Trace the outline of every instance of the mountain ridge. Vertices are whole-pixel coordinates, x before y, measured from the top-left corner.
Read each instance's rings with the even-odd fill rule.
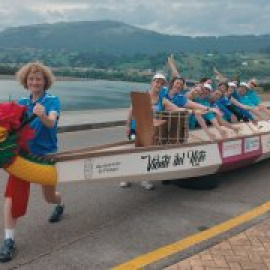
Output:
[[[127,55],[142,54],[154,54],[162,52],[173,53],[206,53],[219,52],[223,53],[242,52],[259,52],[270,47],[270,35],[251,35],[235,36],[237,35],[215,37],[211,36],[207,37],[203,36],[196,37],[182,36],[163,34],[150,30],[144,29],[117,21],[105,20],[107,21],[89,21],[61,22],[50,24],[40,24],[6,28],[0,32],[0,48],[30,48],[58,50],[81,51],[87,51],[118,55],[119,54]]]

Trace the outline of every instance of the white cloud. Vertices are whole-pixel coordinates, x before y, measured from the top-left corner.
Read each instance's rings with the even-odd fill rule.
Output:
[[[13,0],[10,6],[10,0],[1,0],[0,7],[0,13],[1,19],[0,28],[13,26],[61,21],[104,20],[108,19],[122,21],[126,23],[168,34],[185,35],[213,35],[246,34],[261,34],[270,33],[270,0],[195,0],[124,0],[120,1],[112,0],[54,0],[41,0],[37,1],[31,0]]]
[[[63,3],[45,3],[41,4],[35,4],[31,6],[30,5],[30,10],[43,13],[50,12],[58,12],[62,13],[67,12],[79,10],[83,10],[89,8],[89,4],[83,3],[76,3],[72,4],[72,3],[67,4]]]
[[[42,21],[51,23],[61,21],[68,21],[69,19],[69,15],[75,12],[77,12],[81,10],[85,10],[89,8],[89,4],[83,3],[38,3],[31,5],[28,9],[35,14],[41,16],[39,17],[44,19]]]

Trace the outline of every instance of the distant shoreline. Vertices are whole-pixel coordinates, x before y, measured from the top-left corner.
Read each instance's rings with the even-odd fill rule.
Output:
[[[70,77],[58,76],[56,76],[56,81],[93,81],[93,79],[87,78]],[[0,76],[0,80],[16,80],[15,75],[5,75],[1,74]]]
[[[56,76],[56,81],[92,81],[96,79],[86,78],[70,77],[60,76]],[[3,80],[9,80],[14,81],[16,80],[15,75],[6,75],[0,74],[0,81]],[[270,101],[270,93],[268,92],[262,92],[264,93],[260,93],[260,95],[263,101]]]

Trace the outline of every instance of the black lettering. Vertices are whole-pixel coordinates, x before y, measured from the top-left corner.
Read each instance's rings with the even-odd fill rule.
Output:
[[[190,150],[189,152],[188,150],[188,155],[187,155],[191,165],[194,166],[199,166],[201,162],[204,162],[206,157],[206,153],[205,150],[200,150],[202,151],[196,150]]]
[[[181,156],[178,152],[176,155],[175,153],[174,159],[173,166],[179,166],[184,164],[185,154],[186,153],[182,153],[182,154]]]
[[[141,156],[142,159],[147,159],[147,171],[156,170],[160,168],[168,168],[170,163],[171,157],[172,156],[166,155],[162,155],[164,156],[157,155],[153,157],[150,155],[146,155],[148,156]]]

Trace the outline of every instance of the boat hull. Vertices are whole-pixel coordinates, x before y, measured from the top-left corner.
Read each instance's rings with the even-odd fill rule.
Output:
[[[270,157],[270,124],[264,121],[264,125],[260,132],[252,132],[246,135],[219,141],[188,144],[147,147],[142,147],[131,149],[117,149],[92,153],[87,156],[75,159],[61,161],[57,163],[59,182],[79,181],[102,182],[136,181],[149,180],[153,181],[158,180],[186,179],[213,174],[243,167],[260,161]]]

